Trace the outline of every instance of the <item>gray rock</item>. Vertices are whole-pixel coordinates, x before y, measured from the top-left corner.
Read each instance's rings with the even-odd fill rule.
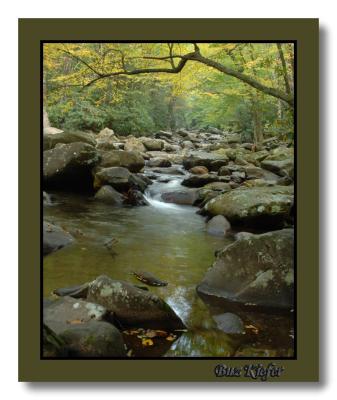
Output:
[[[157,157],[150,159],[147,163],[147,167],[155,167],[164,168],[171,167],[172,165],[171,161],[167,159],[158,157]]]
[[[194,187],[196,188],[204,186],[207,184],[215,182],[227,182],[229,181],[229,177],[222,177],[215,175],[209,174],[205,174],[203,175],[192,175],[186,178],[182,181],[182,185],[189,187]]]
[[[114,151],[102,152],[102,159],[98,167],[104,168],[113,167],[122,167],[126,168],[131,172],[138,172],[144,167],[145,163],[143,158],[139,152],[132,151],[112,150]]]
[[[120,322],[127,325],[140,327],[145,327],[163,329],[182,329],[184,325],[180,318],[174,312],[163,300],[153,293],[139,289],[127,282],[114,280],[106,276],[100,276],[89,285],[88,301],[94,302],[102,305],[108,310],[113,313]]]
[[[210,153],[197,151],[192,153],[183,159],[183,164],[184,168],[188,170],[196,166],[204,166],[211,170],[216,170],[220,168],[220,166],[225,165],[228,161],[227,155],[221,155],[214,153]]]
[[[54,134],[43,134],[43,150],[49,150],[55,147],[59,143],[68,144],[78,142],[86,143],[92,146],[96,146],[96,141],[94,135],[89,133],[78,131],[73,132],[62,132]]]
[[[95,199],[112,205],[122,205],[124,200],[124,197],[112,187],[109,185],[103,185],[98,191],[95,195]]]
[[[43,220],[43,254],[44,256],[62,248],[72,243],[74,239],[68,232],[64,231],[61,227],[57,226]]]
[[[91,170],[99,162],[99,156],[95,148],[89,144],[76,142],[77,143],[65,144],[57,144],[55,148],[43,152],[43,182],[46,187],[69,188],[73,189],[77,187],[83,189],[92,188],[92,177]]]
[[[193,205],[198,198],[198,194],[196,190],[190,189],[186,189],[184,190],[183,190],[168,192],[163,193],[161,197],[164,201],[164,202],[185,205]]]
[[[161,151],[164,147],[164,141],[160,140],[161,139],[156,139],[144,137],[140,138],[147,151]]]
[[[231,226],[229,222],[225,217],[221,215],[217,215],[208,221],[206,225],[206,231],[210,234],[216,236],[222,236],[226,235],[227,231],[231,229]]]
[[[203,280],[196,290],[203,294],[220,297],[228,301],[240,303],[244,306],[251,305],[266,307],[293,308],[294,276],[293,264],[294,260],[294,234],[292,229],[285,229],[258,235],[246,235],[240,238],[217,253],[217,258],[212,267],[207,272]]]
[[[94,181],[94,187],[97,189],[105,185],[109,185],[113,187],[113,188],[117,190],[124,191],[129,189],[131,185],[131,181],[130,180],[131,174],[127,168],[121,167],[108,167],[110,168],[105,168],[96,173]]]
[[[213,216],[218,215],[223,215],[232,223],[243,223],[249,225],[277,225],[289,217],[293,204],[293,186],[272,186],[270,187],[240,187],[218,196],[207,203],[204,208],[205,213]]]
[[[124,145],[124,150],[127,151],[136,151],[141,153],[146,151],[145,147],[140,139],[138,139],[132,136],[132,137],[127,138]]]

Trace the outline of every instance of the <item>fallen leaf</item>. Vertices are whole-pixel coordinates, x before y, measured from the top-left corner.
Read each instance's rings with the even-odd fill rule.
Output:
[[[83,322],[84,321],[80,319],[77,319],[73,320],[68,320],[67,323],[70,324],[74,325],[78,324],[82,324]]]
[[[146,347],[147,346],[153,346],[154,343],[153,342],[151,339],[142,339],[142,345]]]
[[[171,341],[173,341],[178,337],[175,335],[170,334],[170,335],[166,337],[166,340]]]

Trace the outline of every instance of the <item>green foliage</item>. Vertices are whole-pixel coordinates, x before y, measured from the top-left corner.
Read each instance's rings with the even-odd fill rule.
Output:
[[[253,140],[258,122],[263,135],[290,136],[293,131],[293,115],[288,105],[277,99],[256,90],[239,80],[196,62],[191,62],[178,74],[148,74],[131,76],[119,75],[98,81],[88,87],[84,86],[97,76],[94,71],[102,73],[117,72],[124,68],[130,69],[168,66],[168,60],[153,60],[153,57],[165,57],[168,53],[168,44],[129,44],[95,43],[63,44],[53,43],[44,46],[44,67],[45,99],[51,124],[57,127],[70,130],[87,130],[98,131],[105,127],[113,128],[118,134],[144,134],[160,130],[182,128],[206,128],[211,126],[230,131],[240,131],[246,140]],[[206,43],[199,45],[203,55],[226,66],[259,80],[263,84],[284,90],[284,77],[277,46],[271,43],[265,44]],[[291,45],[282,45],[290,82],[292,86],[292,70],[293,50]],[[173,44],[173,54],[184,54],[192,50],[192,44]],[[81,63],[78,58],[86,62]]]

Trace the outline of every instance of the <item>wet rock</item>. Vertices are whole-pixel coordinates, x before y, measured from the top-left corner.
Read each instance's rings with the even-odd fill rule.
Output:
[[[223,313],[225,314],[221,314],[213,316],[218,328],[219,329],[224,332],[230,334],[243,334],[245,331],[243,322],[240,317],[235,314],[231,313]]]
[[[229,177],[220,177],[216,175],[209,174],[205,174],[203,175],[192,175],[186,178],[182,181],[182,185],[189,187],[194,187],[196,188],[204,186],[209,183],[218,182],[227,182],[229,181]]]
[[[272,186],[270,187],[240,187],[218,196],[207,203],[204,208],[205,213],[211,215],[223,215],[232,223],[238,223],[255,226],[277,226],[289,217],[293,204],[293,186]]]
[[[77,142],[86,143],[92,146],[96,146],[96,141],[94,135],[86,132],[76,131],[78,132],[62,132],[54,134],[43,134],[43,150],[49,150],[55,147],[57,143],[68,144]]]
[[[144,196],[139,190],[134,189],[130,189],[127,193],[126,205],[127,204],[134,206],[145,206],[149,205],[149,203]]]
[[[294,274],[293,266],[294,258],[294,234],[292,229],[285,229],[258,235],[246,235],[240,238],[217,253],[217,258],[212,267],[207,272],[203,280],[197,288],[198,293],[220,297],[230,302],[239,303],[243,306],[279,307],[288,309],[293,308]]]
[[[131,172],[138,172],[144,167],[145,163],[143,158],[139,152],[131,151],[113,150],[115,151],[102,152],[102,159],[98,167],[104,168],[113,167],[122,167],[126,168]]]
[[[74,239],[71,235],[60,227],[52,224],[48,222],[44,221],[43,224],[43,254],[44,256],[56,251],[72,243]]]
[[[141,153],[146,151],[146,149],[141,140],[134,137],[129,137],[131,138],[127,138],[124,145],[124,150],[127,151],[136,151]]]
[[[161,197],[163,201],[164,201],[168,203],[172,203],[184,205],[192,205],[194,204],[198,197],[197,191],[192,189],[186,189],[184,190],[183,190],[168,192],[163,193]]]
[[[162,140],[158,139],[149,138],[145,137],[140,138],[147,151],[161,151],[164,147],[164,143]]]
[[[192,174],[201,175],[208,174],[208,172],[209,172],[207,168],[203,166],[197,166],[193,167],[188,171]]]
[[[207,183],[204,187],[203,185],[203,189],[213,190],[215,191],[226,192],[232,189],[230,183],[226,182],[213,182],[208,184]]]
[[[167,159],[158,157],[156,157],[151,159],[147,162],[147,166],[151,168],[155,167],[164,168],[171,167],[172,165],[171,161]]]
[[[216,236],[224,236],[231,228],[231,226],[229,222],[226,218],[221,215],[217,215],[209,220],[206,225],[206,231],[210,234]]]
[[[158,138],[171,139],[173,135],[173,133],[168,131],[160,131],[155,134],[155,138]]]
[[[222,166],[218,171],[218,175],[221,176],[227,176],[231,175],[232,171],[226,166]]]
[[[103,185],[98,191],[95,195],[95,199],[111,205],[122,205],[124,200],[124,197],[112,187],[109,185]]]
[[[54,187],[64,189],[83,189],[83,190],[92,188],[92,177],[91,170],[99,162],[99,156],[95,148],[89,144],[76,142],[77,143],[65,144],[58,144],[52,149],[43,152],[43,182],[45,187]]]
[[[140,327],[147,327],[155,329],[183,329],[184,325],[180,319],[175,313],[163,300],[153,293],[142,290],[126,282],[114,280],[106,276],[100,276],[89,285],[88,300],[102,305],[115,315],[115,316],[122,324]]]

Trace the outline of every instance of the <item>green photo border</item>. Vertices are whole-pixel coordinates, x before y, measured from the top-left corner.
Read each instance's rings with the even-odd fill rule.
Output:
[[[318,41],[318,19],[20,19],[19,24],[19,381],[236,381],[255,381],[254,377],[215,377],[214,368],[219,364],[239,368],[249,364],[267,366],[272,363],[284,369],[278,378],[270,377],[267,381],[317,381],[319,365],[318,346],[318,275],[319,271],[318,238],[318,142]],[[149,359],[135,360],[40,360],[40,236],[40,186],[41,180],[40,157],[40,140],[41,124],[40,103],[41,41],[69,40],[156,41],[195,40],[204,41],[269,40],[295,41],[297,50],[297,95],[296,114],[297,135],[296,142],[297,156],[296,161],[297,181],[296,190],[297,239],[296,246],[297,266],[297,325],[296,329],[297,359],[271,360],[214,359],[154,360]]]

